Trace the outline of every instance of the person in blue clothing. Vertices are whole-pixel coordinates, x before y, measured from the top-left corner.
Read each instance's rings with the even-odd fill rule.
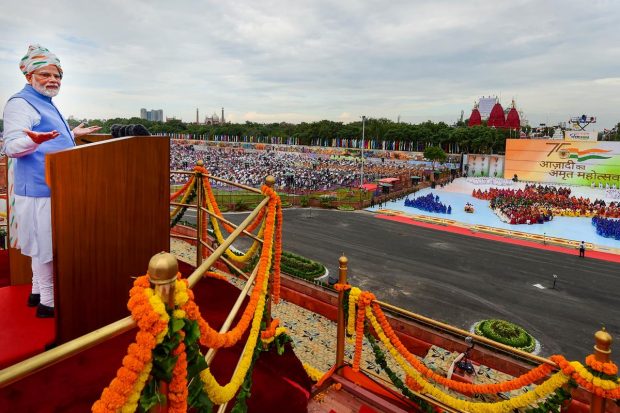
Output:
[[[4,109],[4,151],[9,157],[14,158],[14,189],[15,199],[14,212],[17,222],[17,246],[23,254],[32,257],[32,291],[28,299],[28,306],[37,307],[36,316],[43,317],[54,317],[53,271],[51,229],[50,190],[45,180],[45,154],[76,146],[74,138],[98,131],[100,127],[85,127],[82,123],[71,131],[69,126],[52,100],[60,91],[63,73],[59,59],[47,49],[39,45],[30,45],[26,54],[20,61],[19,66],[26,79],[27,83],[24,88],[9,99]]]

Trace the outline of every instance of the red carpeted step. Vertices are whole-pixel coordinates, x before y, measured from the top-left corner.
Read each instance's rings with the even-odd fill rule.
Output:
[[[10,285],[10,279],[9,256],[9,250],[0,249],[0,287],[4,287]]]
[[[54,341],[55,333],[55,320],[51,318],[42,319],[35,316],[36,308],[31,308],[26,305],[31,289],[31,285],[20,285],[0,288],[0,369],[4,368],[44,351],[46,345]]]
[[[128,345],[136,335],[133,330],[47,368],[0,390],[0,406],[12,412],[82,412],[89,411],[91,406],[111,380],[120,366]],[[298,359],[289,347],[281,357],[274,352],[264,352],[256,365],[253,376],[252,396],[248,402],[249,412],[283,411],[290,412],[306,412],[311,383]],[[203,279],[195,289],[196,300],[204,316],[213,328],[218,329],[239,293],[238,289],[223,281],[211,279]],[[227,382],[238,360],[242,343],[234,347],[218,352],[213,363],[213,372],[221,383]]]

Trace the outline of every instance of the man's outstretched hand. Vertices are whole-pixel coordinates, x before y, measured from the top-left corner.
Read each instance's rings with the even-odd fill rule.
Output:
[[[50,132],[36,132],[26,129],[22,130],[37,144],[41,144],[47,141],[55,138],[61,134],[58,131],[54,130]]]
[[[80,123],[79,125],[75,127],[72,131],[74,134],[75,138],[85,135],[99,131],[102,127],[96,126],[84,127],[84,123]]]

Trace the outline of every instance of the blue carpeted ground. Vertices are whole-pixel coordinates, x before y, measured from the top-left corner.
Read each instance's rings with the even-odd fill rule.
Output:
[[[489,206],[489,201],[476,199],[470,195],[456,192],[450,192],[438,187],[434,189],[426,188],[418,192],[416,196],[426,195],[431,192],[440,197],[439,201],[452,207],[452,215],[433,213],[404,206],[404,199],[386,203],[382,208],[402,211],[410,214],[425,215],[451,219],[470,225],[482,225],[536,234],[588,242],[605,247],[620,248],[620,242],[614,239],[604,237],[597,235],[594,227],[591,223],[591,218],[556,217],[551,221],[543,224],[523,225],[512,225],[502,222]],[[464,212],[464,205],[468,202],[475,206],[475,212],[472,214]],[[366,209],[370,211],[376,211],[380,208],[376,207]],[[412,198],[413,194],[408,196]]]

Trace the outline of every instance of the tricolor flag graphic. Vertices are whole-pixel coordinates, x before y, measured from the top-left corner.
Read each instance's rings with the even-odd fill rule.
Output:
[[[569,159],[575,159],[579,162],[581,162],[592,159],[610,159],[612,156],[603,156],[612,150],[606,150],[594,148],[585,150],[579,150],[575,147],[566,149],[570,152]]]

